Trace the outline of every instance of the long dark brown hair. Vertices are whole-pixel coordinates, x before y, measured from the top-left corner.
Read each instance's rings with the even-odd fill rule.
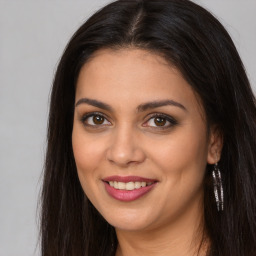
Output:
[[[256,102],[239,55],[229,35],[216,18],[203,8],[187,0],[148,1],[144,0],[124,1],[120,0],[112,3],[101,9],[86,21],[72,37],[65,50],[58,66],[52,88],[48,129],[48,144],[45,163],[43,185],[41,199],[41,248],[42,256],[106,256],[115,254],[117,241],[114,228],[105,221],[86,197],[79,182],[72,149],[71,137],[73,122],[75,90],[77,78],[82,65],[98,50],[104,48],[118,49],[130,47],[143,49],[161,55],[173,66],[179,69],[184,77],[201,99],[206,113],[208,125],[218,125],[224,138],[224,142],[221,159],[219,164],[222,172],[225,202],[224,212],[218,212],[215,203],[211,178],[211,166],[207,166],[204,190],[204,204],[205,230],[210,241],[209,256],[255,256],[256,250]]]

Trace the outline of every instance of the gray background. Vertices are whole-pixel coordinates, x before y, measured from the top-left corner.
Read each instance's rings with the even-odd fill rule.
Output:
[[[25,256],[40,255],[36,247],[38,235],[38,220],[37,203],[41,182],[41,175],[46,144],[45,143],[49,97],[49,93],[53,76],[57,63],[68,40],[79,25],[95,11],[109,1],[104,0],[84,1],[73,1],[69,0],[53,1],[0,0],[0,145],[0,256]],[[248,73],[249,78],[256,93],[256,54],[255,50],[256,44],[256,0],[202,0],[196,2],[201,4],[214,13],[229,31],[239,51]]]

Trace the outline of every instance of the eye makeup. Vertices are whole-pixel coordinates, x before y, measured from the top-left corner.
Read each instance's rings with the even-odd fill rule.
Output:
[[[177,120],[171,116],[161,113],[153,113],[147,116],[147,121],[142,123],[142,127],[148,127],[151,129],[165,130],[169,129],[178,124]],[[104,114],[100,112],[91,112],[84,114],[80,119],[80,120],[85,127],[88,128],[96,129],[103,128],[107,126],[111,126],[112,124],[109,120],[109,118]]]
[[[146,127],[154,128],[159,129],[160,129],[164,130],[169,129],[178,124],[177,120],[174,118],[168,115],[161,113],[152,113],[154,114],[150,114],[150,118],[148,118],[146,122],[141,126]]]

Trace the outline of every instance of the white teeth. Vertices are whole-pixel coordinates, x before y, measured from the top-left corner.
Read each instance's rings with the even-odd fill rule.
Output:
[[[142,182],[141,185],[143,187],[147,186],[146,185],[146,182]]]
[[[142,187],[145,187],[149,185],[153,184],[153,182],[147,182],[149,183],[143,182],[138,182],[140,181],[132,182],[125,183],[123,182],[113,181],[109,181],[109,184],[110,186],[116,188],[114,189],[125,190],[131,190],[138,189]]]
[[[126,184],[123,182],[118,182],[118,189],[125,189],[126,188]]]
[[[114,188],[118,189],[119,188],[118,183],[117,181],[114,181]]]
[[[125,189],[128,190],[134,190],[135,186],[134,182],[129,182],[127,183],[126,184]]]
[[[135,189],[137,189],[141,187],[141,182],[135,182]]]

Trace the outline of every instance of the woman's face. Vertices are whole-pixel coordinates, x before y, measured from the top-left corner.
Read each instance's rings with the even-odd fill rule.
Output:
[[[202,199],[203,193],[202,184],[207,163],[215,163],[214,136],[207,133],[204,111],[190,86],[183,78],[178,70],[172,67],[161,57],[143,50],[133,49],[112,50],[106,49],[97,52],[92,59],[83,66],[80,72],[77,84],[75,103],[76,101],[72,138],[73,148],[78,174],[83,190],[92,203],[106,220],[118,229],[127,230],[148,230],[174,224],[181,220],[188,221],[202,212]]]

